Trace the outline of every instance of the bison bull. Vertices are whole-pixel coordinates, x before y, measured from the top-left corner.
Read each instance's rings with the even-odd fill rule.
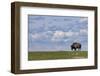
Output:
[[[74,51],[78,50],[76,49],[81,50],[81,44],[76,42],[74,42],[71,46],[71,50],[76,50]]]

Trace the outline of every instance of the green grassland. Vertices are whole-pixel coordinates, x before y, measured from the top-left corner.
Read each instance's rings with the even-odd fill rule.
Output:
[[[59,59],[81,59],[89,57],[88,56],[88,51],[57,51],[55,52],[28,52],[28,60],[46,60]]]

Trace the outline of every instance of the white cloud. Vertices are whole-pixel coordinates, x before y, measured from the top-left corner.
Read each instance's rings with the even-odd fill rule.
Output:
[[[66,32],[62,31],[48,31],[40,33],[31,34],[33,40],[38,40],[43,39],[55,41],[63,41],[61,40],[66,41],[68,41],[66,39],[73,36],[78,36],[79,34],[79,32],[74,32],[70,31]],[[84,30],[80,30],[81,33],[86,31]]]
[[[80,29],[80,33],[85,34],[87,34],[87,29]]]
[[[72,32],[65,32],[65,36],[70,37],[68,36],[72,36],[76,33]]]
[[[59,41],[64,40],[65,37],[70,37],[74,35],[75,36],[79,34],[78,32],[70,32],[72,31],[67,32],[59,31],[55,31],[52,38],[52,41]]]
[[[53,33],[52,31],[48,31],[40,33],[31,34],[32,39],[36,40],[45,39],[49,39],[50,37]]]
[[[65,32],[61,31],[55,31],[54,35],[52,36],[55,38],[63,38],[65,36]]]
[[[31,34],[33,40],[34,39],[39,39],[40,37],[40,35],[38,34]]]

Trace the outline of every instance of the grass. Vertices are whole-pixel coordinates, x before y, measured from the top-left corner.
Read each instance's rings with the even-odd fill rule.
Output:
[[[28,52],[28,60],[46,60],[59,59],[74,59],[87,58],[88,56],[88,52],[86,51],[60,51],[56,52]]]

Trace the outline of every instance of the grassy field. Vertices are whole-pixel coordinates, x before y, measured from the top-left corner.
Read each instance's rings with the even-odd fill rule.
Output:
[[[28,52],[28,60],[46,60],[59,59],[76,59],[87,58],[88,56],[88,52],[86,51],[60,51],[56,52]]]

